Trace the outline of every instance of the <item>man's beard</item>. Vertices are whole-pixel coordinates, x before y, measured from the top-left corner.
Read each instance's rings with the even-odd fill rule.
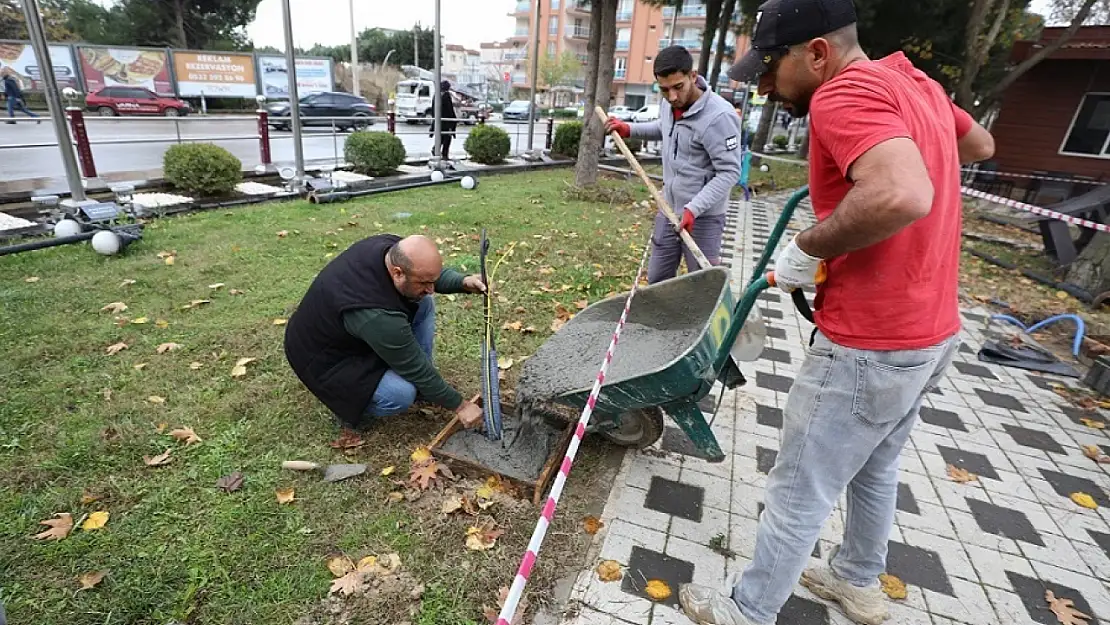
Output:
[[[793,118],[801,118],[807,116],[812,95],[804,97],[804,101],[797,101],[785,98],[777,94],[772,93],[768,97],[768,101],[777,102],[789,105],[789,108],[785,109]]]

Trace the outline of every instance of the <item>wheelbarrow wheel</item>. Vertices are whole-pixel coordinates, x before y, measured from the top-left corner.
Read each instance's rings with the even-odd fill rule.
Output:
[[[618,427],[607,430],[602,430],[600,434],[616,445],[641,449],[651,446],[662,436],[664,427],[664,413],[659,407],[651,407],[623,413],[620,417]]]

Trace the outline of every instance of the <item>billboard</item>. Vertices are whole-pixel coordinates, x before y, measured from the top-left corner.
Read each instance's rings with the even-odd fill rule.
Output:
[[[44,87],[41,77],[40,69],[32,48],[29,44],[21,42],[0,42],[0,68],[11,68],[18,76],[24,90],[42,91]],[[49,51],[54,72],[59,87],[70,87],[80,90],[81,86],[78,77],[71,47],[67,45],[49,45]]]
[[[187,97],[197,96],[253,98],[256,94],[254,59],[252,54],[244,54],[209,52],[179,52],[175,51],[173,55],[178,94]]]
[[[302,97],[311,93],[333,90],[333,73],[330,59],[304,58],[296,58],[297,93]],[[288,98],[288,75],[285,57],[278,56],[260,56],[258,58],[260,80],[262,87],[262,94],[269,98]]]
[[[170,69],[168,56],[166,50],[144,50],[132,48],[103,48],[79,47],[79,54],[81,66],[87,91],[92,92],[104,87],[118,85],[144,87],[160,95],[175,95],[170,76]]]

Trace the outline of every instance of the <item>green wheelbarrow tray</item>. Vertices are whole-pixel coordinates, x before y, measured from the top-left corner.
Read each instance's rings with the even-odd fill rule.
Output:
[[[652,445],[663,433],[663,414],[669,415],[691,441],[698,456],[715,463],[725,458],[698,403],[719,379],[727,389],[745,383],[736,361],[755,360],[762,349],[765,331],[757,314],[749,320],[759,294],[770,286],[763,272],[798,203],[808,194],[805,187],[790,198],[769,238],[762,258],[757,263],[750,282],[738,301],[731,290],[729,269],[718,267],[704,269],[640,288],[633,301],[627,322],[651,328],[687,331],[688,342],[670,362],[645,370],[616,365],[629,354],[618,344],[614,361],[597,401],[591,429],[619,445],[642,448]],[[579,313],[537,351],[537,355],[550,348],[559,348],[560,335],[572,336],[575,325],[602,321],[617,324],[627,296],[623,293],[595,303]],[[579,408],[585,407],[593,384],[561,393],[550,400]],[[583,357],[594,358],[583,346]]]

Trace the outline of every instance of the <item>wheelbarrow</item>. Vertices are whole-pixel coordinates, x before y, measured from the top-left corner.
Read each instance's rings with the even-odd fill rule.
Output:
[[[628,323],[683,331],[688,340],[669,361],[645,370],[619,365],[623,353],[619,344],[614,362],[596,403],[592,422],[586,433],[596,433],[617,445],[641,448],[654,444],[662,435],[667,414],[689,438],[699,456],[711,462],[722,462],[725,457],[698,403],[709,394],[716,381],[732,389],[746,382],[736,361],[757,359],[763,347],[764,335],[743,335],[744,326],[761,292],[773,285],[773,277],[764,271],[799,202],[809,194],[804,187],[788,199],[746,287],[737,301],[729,284],[730,271],[722,266],[704,269],[640,288],[631,308]],[[514,475],[474,461],[448,445],[455,434],[466,434],[453,420],[431,444],[432,451],[457,465],[501,473],[517,486],[533,489],[535,501],[539,501],[568,445],[574,421],[545,415],[544,422],[560,430],[549,435],[551,443],[546,459],[537,458],[532,470]],[[614,327],[621,314],[627,295],[622,294],[594,303],[576,315],[528,360],[538,362],[547,350],[566,351],[565,339],[575,337],[579,325],[602,322]],[[561,392],[544,401],[580,409],[586,405],[593,381]],[[604,345],[578,345],[578,354],[590,361],[600,358]],[[809,311],[801,291],[795,291],[793,299],[805,313]],[[475,435],[471,438],[480,443],[483,437]]]

